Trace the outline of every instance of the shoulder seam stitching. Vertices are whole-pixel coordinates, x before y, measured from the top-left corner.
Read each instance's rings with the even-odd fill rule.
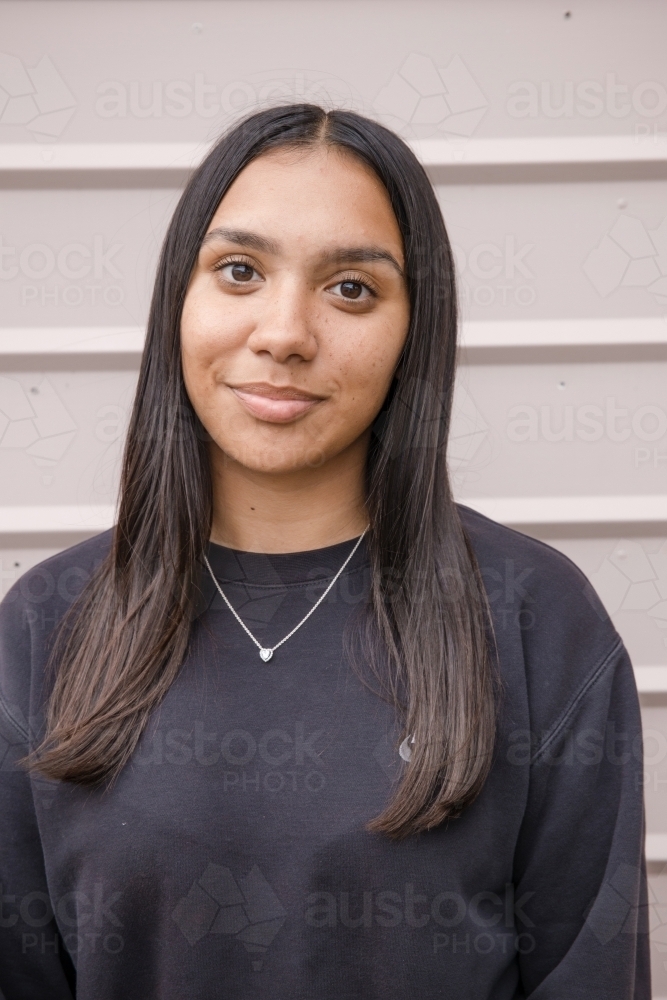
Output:
[[[624,647],[620,638],[605,656],[599,665],[585,681],[570,703],[556,721],[551,729],[546,735],[531,758],[531,763],[537,763],[549,744],[557,737],[573,713],[595,683],[613,660],[614,656]]]

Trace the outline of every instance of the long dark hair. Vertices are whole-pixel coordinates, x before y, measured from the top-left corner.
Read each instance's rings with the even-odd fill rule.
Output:
[[[371,591],[359,638],[363,658],[397,707],[413,757],[389,804],[368,828],[398,838],[430,828],[457,813],[480,792],[491,763],[495,734],[495,694],[485,591],[450,491],[445,456],[456,359],[457,307],[452,253],[438,204],[427,175],[407,145],[389,130],[352,112],[301,104],[259,111],[235,126],[218,142],[189,181],[169,226],[159,262],[138,385],[125,449],[118,518],[109,555],[82,592],[60,629],[52,657],[57,671],[47,713],[45,739],[30,761],[47,776],[89,785],[113,780],[131,757],[149,715],[171,686],[186,653],[201,562],[211,532],[212,492],[205,435],[185,391],[180,359],[180,322],[185,296],[200,247],[216,208],[239,172],[253,159],[276,147],[326,145],[342,148],[370,167],[386,187],[403,239],[411,312],[409,331],[396,377],[374,429],[367,470]]]

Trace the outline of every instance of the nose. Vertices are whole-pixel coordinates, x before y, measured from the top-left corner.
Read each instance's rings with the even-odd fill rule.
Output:
[[[290,361],[312,361],[317,353],[318,347],[312,324],[313,317],[309,302],[309,291],[301,282],[286,279],[282,281],[266,304],[266,307],[247,341],[249,349],[257,354],[268,353],[275,362],[283,364]]]

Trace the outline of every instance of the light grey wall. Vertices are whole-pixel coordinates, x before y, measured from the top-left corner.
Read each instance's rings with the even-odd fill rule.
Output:
[[[30,329],[45,328],[56,344],[60,329],[140,328],[145,322],[157,250],[183,180],[174,170],[52,170],[61,153],[80,164],[102,144],[127,144],[126,163],[136,163],[140,144],[192,143],[202,150],[240,111],[274,99],[313,99],[379,116],[409,139],[446,140],[461,169],[432,173],[458,259],[463,321],[564,320],[628,318],[628,337],[619,347],[508,349],[499,333],[499,350],[466,354],[458,384],[452,467],[459,498],[630,497],[630,508],[611,523],[585,517],[580,523],[528,527],[571,557],[595,582],[638,667],[667,665],[667,508],[649,524],[633,514],[632,498],[667,496],[667,335],[650,349],[642,345],[642,321],[665,318],[667,293],[667,122],[666,5],[658,0],[562,2],[547,0],[120,0],[111,1],[0,2],[0,166],[17,155],[18,169],[0,171],[0,376],[0,585],[4,591],[25,569],[86,533],[57,530],[57,509],[98,509],[115,501],[121,445],[136,376],[136,354],[29,352]],[[504,141],[561,136],[564,150],[573,137],[612,137],[650,151],[652,164],[600,162],[560,168],[546,157],[546,165],[465,170],[466,159],[489,138],[502,159]],[[667,694],[643,695],[651,749],[646,779],[649,833],[667,835]],[[655,992],[667,996],[666,876],[661,876],[667,850],[652,864]],[[16,510],[37,509],[17,527]]]

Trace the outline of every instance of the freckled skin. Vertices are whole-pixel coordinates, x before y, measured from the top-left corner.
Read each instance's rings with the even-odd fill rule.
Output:
[[[391,383],[407,332],[410,308],[404,278],[390,260],[331,260],[332,252],[347,248],[377,248],[390,254],[402,269],[404,261],[401,235],[385,189],[373,173],[350,154],[324,146],[310,151],[278,150],[258,158],[241,172],[217,208],[208,232],[225,229],[225,236],[213,236],[202,246],[185,301],[181,329],[182,359],[185,383],[191,402],[210,436],[215,508],[213,537],[230,544],[243,544],[266,551],[290,551],[282,546],[330,544],[363,525],[363,478],[370,428]],[[234,389],[257,385],[287,387],[313,398],[305,412],[283,423],[257,417]],[[229,230],[254,234],[273,244],[267,249],[228,239]],[[305,510],[317,528],[312,537],[298,528]],[[266,399],[251,398],[249,403],[266,408]]]

